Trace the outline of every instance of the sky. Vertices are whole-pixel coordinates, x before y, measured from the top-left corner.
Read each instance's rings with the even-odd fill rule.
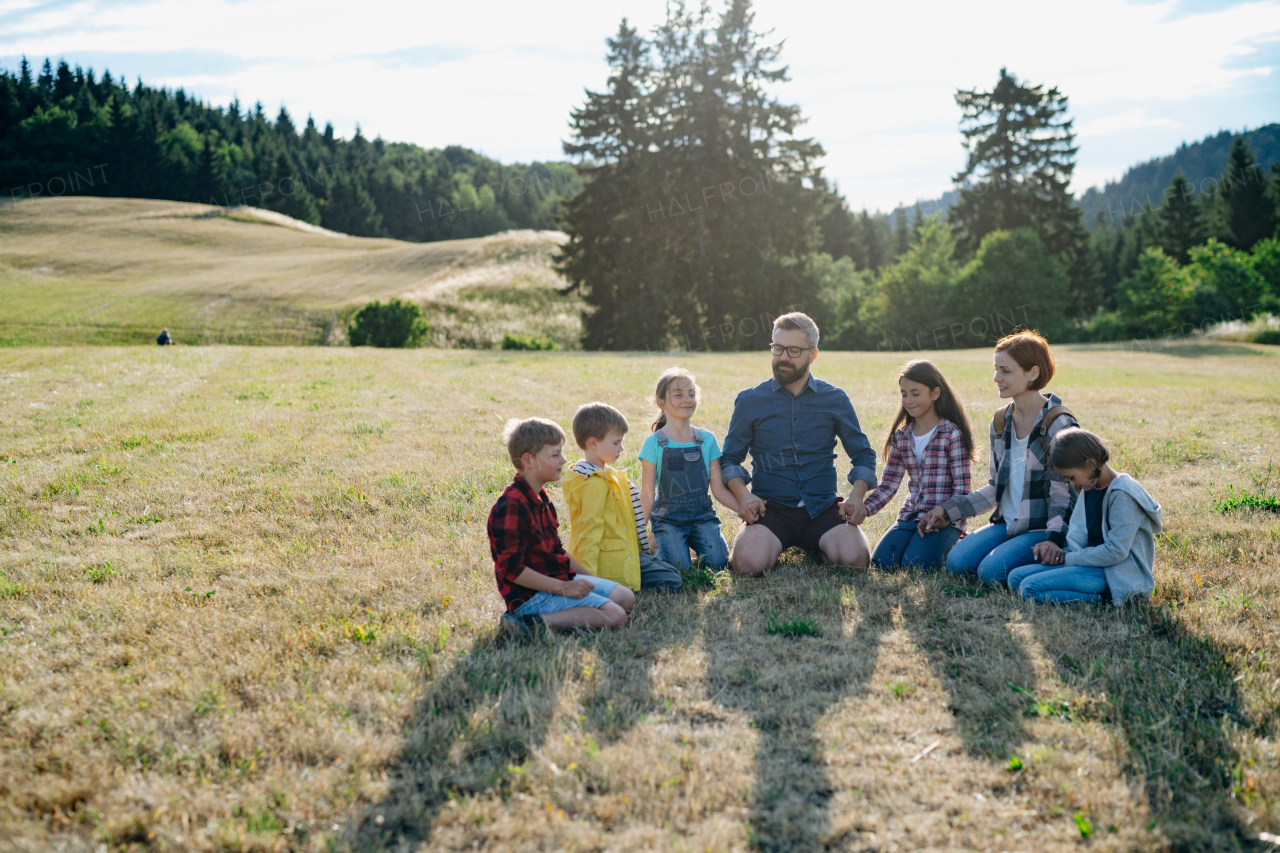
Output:
[[[1224,129],[1239,131],[1280,120],[1280,0],[1245,2],[1194,0],[1076,0],[1068,5],[992,2],[840,3],[816,0],[755,0],[756,26],[781,41],[791,80],[773,90],[782,101],[800,105],[807,121],[801,132],[820,141],[827,152],[821,165],[855,209],[885,210],[942,195],[964,164],[954,94],[958,88],[991,88],[1004,66],[1021,80],[1057,86],[1068,98],[1080,149],[1072,188],[1077,192],[1119,177],[1127,168]],[[308,114],[349,137],[358,123],[365,135],[433,147],[463,145],[505,162],[561,159],[570,110],[606,83],[605,42],[624,16],[644,31],[664,18],[664,0],[603,3],[596,0],[486,0],[480,3],[374,0],[338,4],[289,0],[0,0],[0,67],[14,70],[23,54],[38,64],[47,56],[157,86],[180,87],[212,104],[261,102],[272,117],[285,104],[299,125]]]

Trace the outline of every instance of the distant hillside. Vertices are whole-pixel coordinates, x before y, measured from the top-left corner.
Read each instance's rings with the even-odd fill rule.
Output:
[[[344,342],[345,319],[358,307],[374,299],[402,296],[422,303],[432,325],[434,346],[494,346],[506,331],[548,336],[565,348],[576,347],[581,329],[581,300],[557,293],[564,283],[551,267],[551,256],[565,238],[560,232],[524,230],[485,237],[423,243],[344,236],[267,211],[155,200],[78,197],[28,200],[0,207],[0,346],[150,343],[165,325],[182,344],[267,344],[304,345]]]
[[[1220,177],[1225,167],[1229,150],[1236,133],[1222,131],[1199,142],[1181,145],[1174,153],[1129,168],[1119,180],[1107,183],[1102,188],[1090,187],[1079,198],[1078,204],[1083,210],[1086,225],[1092,227],[1099,212],[1105,214],[1110,209],[1118,219],[1122,210],[1128,213],[1149,203],[1159,206],[1163,192],[1179,167],[1198,190],[1212,194],[1216,191],[1216,179]],[[1264,171],[1269,170],[1271,164],[1280,160],[1280,123],[1274,123],[1243,133]],[[917,202],[923,215],[928,216],[941,211],[944,215],[957,200],[957,191],[951,190],[936,198]],[[877,215],[891,222],[892,212]],[[913,218],[914,206],[908,206],[908,220]]]
[[[1079,203],[1084,212],[1086,223],[1091,227],[1100,211],[1105,216],[1109,209],[1118,218],[1123,210],[1128,213],[1149,203],[1158,206],[1163,192],[1179,167],[1198,192],[1216,193],[1216,182],[1225,168],[1229,150],[1236,133],[1222,131],[1197,143],[1182,145],[1172,154],[1131,167],[1118,181],[1108,183],[1101,189],[1092,186],[1080,198]],[[1244,137],[1253,149],[1255,156],[1265,171],[1275,162],[1280,161],[1280,123],[1274,123],[1243,133]]]

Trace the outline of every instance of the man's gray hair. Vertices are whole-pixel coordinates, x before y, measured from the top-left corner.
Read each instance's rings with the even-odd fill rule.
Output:
[[[793,330],[800,330],[806,333],[810,347],[817,348],[819,341],[819,330],[815,322],[807,315],[801,312],[792,312],[777,317],[774,322],[774,329]]]

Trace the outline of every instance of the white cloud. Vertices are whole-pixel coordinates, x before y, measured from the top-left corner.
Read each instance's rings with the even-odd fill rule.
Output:
[[[858,207],[882,208],[939,195],[962,165],[954,90],[992,85],[1003,65],[1022,79],[1056,85],[1069,96],[1081,145],[1076,189],[1224,127],[1254,126],[1273,120],[1280,80],[1258,45],[1280,35],[1280,0],[1259,0],[1201,13],[1179,13],[1173,2],[1119,4],[1113,0],[1080,0],[1068,8],[982,0],[961,4],[834,4],[820,0],[757,0],[758,23],[784,38],[793,81],[779,90],[782,99],[800,104],[811,121],[803,129],[826,147],[825,168]],[[460,143],[505,160],[558,159],[570,110],[581,102],[583,89],[605,85],[604,39],[613,34],[624,11],[644,31],[663,17],[662,0],[616,4],[498,0],[483,4],[410,3],[369,0],[358,5],[284,0],[164,0],[136,3],[97,0],[52,4],[0,0],[0,56],[108,56],[113,73],[141,76],[151,85],[182,86],[215,103],[262,101],[273,114],[283,102],[297,118],[311,114],[348,136],[359,121],[367,135],[434,146]]]

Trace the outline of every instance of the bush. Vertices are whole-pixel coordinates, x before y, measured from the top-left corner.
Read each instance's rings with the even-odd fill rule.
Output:
[[[1059,260],[1047,252],[1039,236],[1028,227],[1010,231],[995,231],[984,237],[973,259],[959,272],[952,311],[955,322],[964,324],[968,339],[962,346],[975,346],[994,341],[1021,325],[1037,329],[1052,342],[1061,342],[1073,331],[1067,318],[1069,277]]]
[[[1254,267],[1253,258],[1249,255],[1220,243],[1211,237],[1204,245],[1189,249],[1191,263],[1187,269],[1196,284],[1212,286],[1218,294],[1228,305],[1233,318],[1247,319],[1260,308],[1259,304],[1267,292],[1267,285],[1263,277]]]
[[[1195,285],[1185,269],[1179,267],[1176,260],[1166,255],[1160,247],[1152,247],[1144,251],[1133,274],[1121,282],[1120,312],[1126,323],[1128,333],[1137,337],[1166,334],[1182,330],[1184,324],[1193,323],[1196,319]]]
[[[355,316],[349,328],[349,338],[352,346],[370,346],[388,348],[418,347],[429,332],[429,326],[423,318],[421,307],[414,303],[392,298],[388,303],[372,302],[363,307]]]
[[[501,343],[501,350],[527,350],[534,351],[553,350],[557,349],[556,343],[549,338],[525,334],[505,333]]]

